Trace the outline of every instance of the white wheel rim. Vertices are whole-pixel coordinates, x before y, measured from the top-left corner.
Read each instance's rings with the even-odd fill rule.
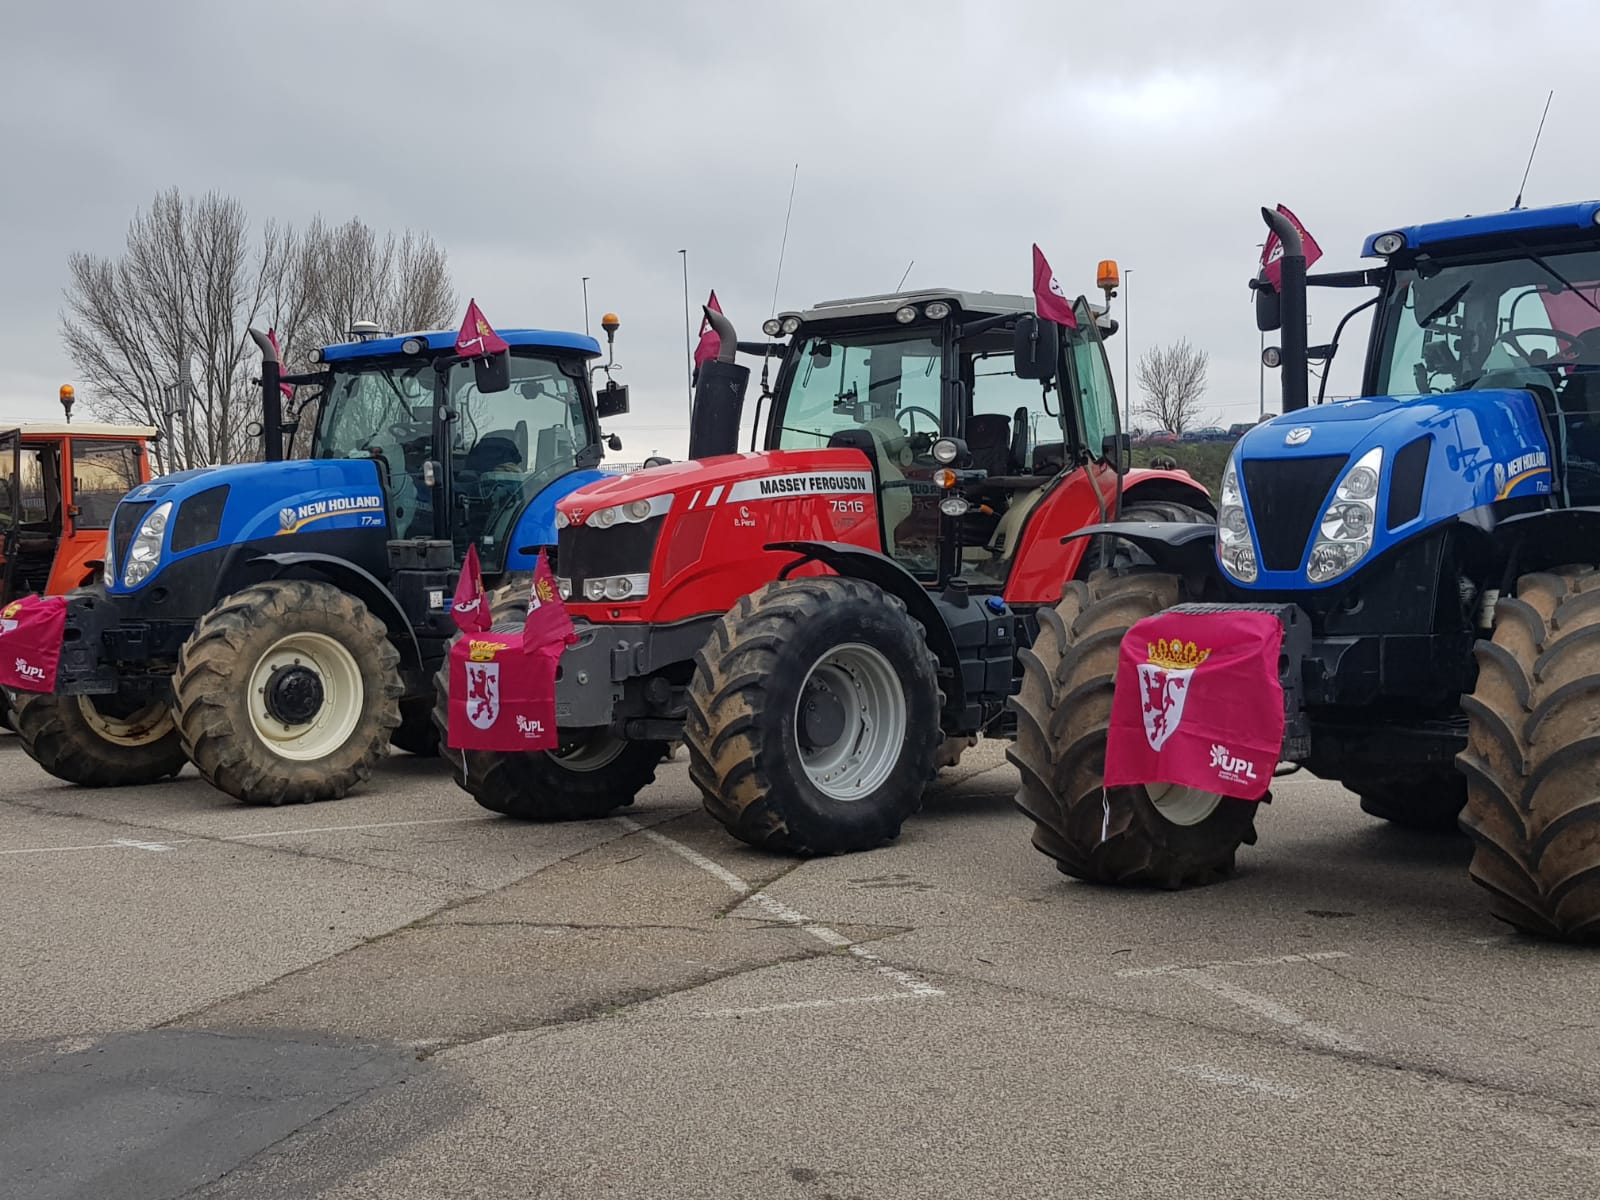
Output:
[[[86,724],[101,738],[110,743],[127,747],[136,747],[150,744],[163,738],[173,727],[170,708],[162,701],[153,701],[126,717],[118,718],[102,713],[95,707],[92,696],[80,695],[77,699],[80,712]]]
[[[897,671],[881,651],[865,644],[851,643],[833,648],[810,669],[800,689],[794,716],[796,744],[807,781],[833,800],[846,801],[861,799],[883,784],[897,763],[907,732],[907,703]],[[837,736],[820,745],[807,745],[808,705],[835,704],[842,710],[842,728]]]
[[[556,750],[550,752],[551,758],[567,770],[582,773],[600,770],[614,762],[626,748],[627,742],[602,729],[591,733],[577,735],[568,740],[564,740]]]
[[[1156,810],[1167,822],[1181,826],[1190,826],[1198,824],[1211,816],[1220,804],[1223,797],[1219,794],[1189,787],[1160,783],[1146,785],[1146,792]]]
[[[254,732],[271,752],[288,760],[305,761],[320,759],[345,744],[359,722],[364,702],[364,688],[360,668],[352,654],[336,639],[317,633],[295,633],[278,640],[261,656],[251,673],[248,692],[250,718]],[[322,704],[308,722],[292,724],[280,719],[268,706],[267,689],[277,671],[301,667],[315,675],[322,688]]]

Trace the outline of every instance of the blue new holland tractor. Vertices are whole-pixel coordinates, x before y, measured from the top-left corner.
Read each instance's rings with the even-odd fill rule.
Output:
[[[1012,755],[1022,774],[1017,803],[1036,823],[1034,842],[1063,872],[1089,881],[1181,887],[1231,872],[1239,845],[1254,842],[1254,803],[1169,785],[1103,788],[1103,763],[1119,641],[1135,620],[1177,605],[1237,605],[1275,612],[1283,622],[1287,731],[1282,758],[1355,791],[1367,812],[1406,826],[1462,826],[1473,840],[1472,877],[1489,892],[1494,913],[1525,932],[1577,940],[1600,940],[1600,429],[1600,202],[1511,211],[1383,231],[1365,241],[1370,269],[1307,276],[1301,238],[1292,223],[1263,210],[1285,247],[1279,286],[1255,280],[1258,326],[1283,333],[1266,362],[1282,366],[1283,415],[1244,434],[1224,471],[1217,525],[1100,526],[1143,549],[1149,563],[1071,584],[1025,658],[1025,686],[1015,701],[1022,731]],[[1308,406],[1308,361],[1331,362],[1347,317],[1328,346],[1306,346],[1306,285],[1375,290],[1351,313],[1373,310],[1361,398]]]
[[[420,754],[435,750],[432,677],[455,630],[447,609],[468,547],[476,547],[489,586],[505,586],[532,570],[539,548],[555,544],[555,500],[599,478],[603,446],[600,418],[627,412],[627,389],[609,378],[597,397],[592,382],[600,343],[587,335],[531,329],[502,331],[510,350],[491,357],[459,357],[453,331],[391,335],[359,326],[351,341],[314,351],[310,373],[285,375],[272,339],[251,331],[262,352],[262,462],[189,470],[159,478],[130,491],[114,510],[99,585],[70,595],[63,653],[54,693],[14,693],[16,731],[30,756],[56,777],[88,786],[144,784],[174,774],[188,761],[220,789],[248,803],[278,804],[340,798],[366,776],[391,743]],[[310,427],[310,459],[284,460],[303,415]],[[618,324],[607,314],[608,341]]]

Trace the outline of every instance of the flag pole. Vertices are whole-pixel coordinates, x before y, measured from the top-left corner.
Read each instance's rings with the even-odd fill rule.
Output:
[[[586,336],[590,335],[590,318],[587,285],[590,277],[582,276],[583,301],[585,332]]]
[[[683,282],[684,322],[685,353],[686,359],[686,385],[690,408],[690,419],[693,420],[693,355],[691,339],[690,303],[687,267],[687,249],[679,249],[682,262]]]

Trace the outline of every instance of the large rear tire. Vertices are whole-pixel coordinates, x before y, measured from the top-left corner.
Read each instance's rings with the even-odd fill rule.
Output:
[[[1061,872],[1093,882],[1176,888],[1213,882],[1233,872],[1237,847],[1254,842],[1256,803],[1167,785],[1106,788],[1103,783],[1106,745],[1116,670],[1123,636],[1134,623],[1180,602],[1180,579],[1149,568],[1134,567],[1121,572],[1097,571],[1086,581],[1069,582],[1058,607],[1039,610],[1040,632],[1032,647],[1020,652],[1024,684],[1010,704],[1018,716],[1018,737],[1008,756],[1021,772],[1017,806],[1035,821],[1034,846],[1055,860]]]
[[[181,651],[173,685],[177,726],[187,753],[201,774],[219,789],[248,804],[279,805],[340,799],[369,777],[400,723],[399,655],[382,623],[356,598],[328,583],[290,580],[263,583],[230,595],[199,621]]]
[[[455,782],[487,810],[519,819],[544,822],[599,819],[620,807],[631,806],[638,794],[654,781],[657,765],[665,759],[668,743],[660,741],[629,741],[613,736],[608,729],[558,731],[562,744],[554,751],[520,752],[463,751],[448,746],[449,655],[435,674],[434,721],[440,751],[452,766]],[[527,599],[506,596],[496,601],[491,611],[494,631],[512,632],[521,630],[527,613]]]
[[[13,727],[27,754],[54,777],[87,787],[139,786],[176,775],[188,761],[166,700],[149,698],[139,703],[113,696],[72,696],[17,691],[10,695]]]
[[[1493,914],[1530,934],[1576,941],[1600,941],[1600,571],[1585,564],[1521,577],[1514,597],[1502,597],[1496,606],[1492,639],[1477,644],[1479,674],[1473,693],[1462,701],[1469,720],[1469,745],[1456,759],[1468,782],[1468,799],[1461,823],[1475,843],[1470,876],[1490,893]]]
[[[738,838],[754,846],[800,854],[834,854],[868,849],[892,840],[919,805],[941,740],[936,665],[923,631],[899,599],[864,581],[835,576],[773,582],[739,601],[717,624],[696,658],[685,727],[691,776],[700,788],[708,812]]]

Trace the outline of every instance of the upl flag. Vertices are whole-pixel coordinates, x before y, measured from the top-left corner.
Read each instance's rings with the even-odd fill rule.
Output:
[[[716,358],[720,352],[721,346],[720,337],[711,326],[708,318],[703,317],[699,335],[699,339],[693,354],[693,364],[697,369],[703,362]],[[713,288],[705,307],[720,314],[723,312]]]
[[[455,345],[456,353],[468,358],[491,355],[507,351],[510,347],[492,328],[473,299],[469,301],[469,306]]]
[[[1263,246],[1260,269],[1263,276],[1275,289],[1279,286],[1281,277],[1281,264],[1284,248],[1276,233],[1270,231]],[[1275,210],[1287,219],[1301,234],[1306,264],[1308,268],[1322,256],[1322,251],[1314,238],[1306,230],[1299,220],[1286,206],[1279,204]]]
[[[1033,244],[1033,288],[1038,316],[1069,328],[1076,328],[1078,323],[1071,303],[1067,298],[1053,271],[1038,245]]]

